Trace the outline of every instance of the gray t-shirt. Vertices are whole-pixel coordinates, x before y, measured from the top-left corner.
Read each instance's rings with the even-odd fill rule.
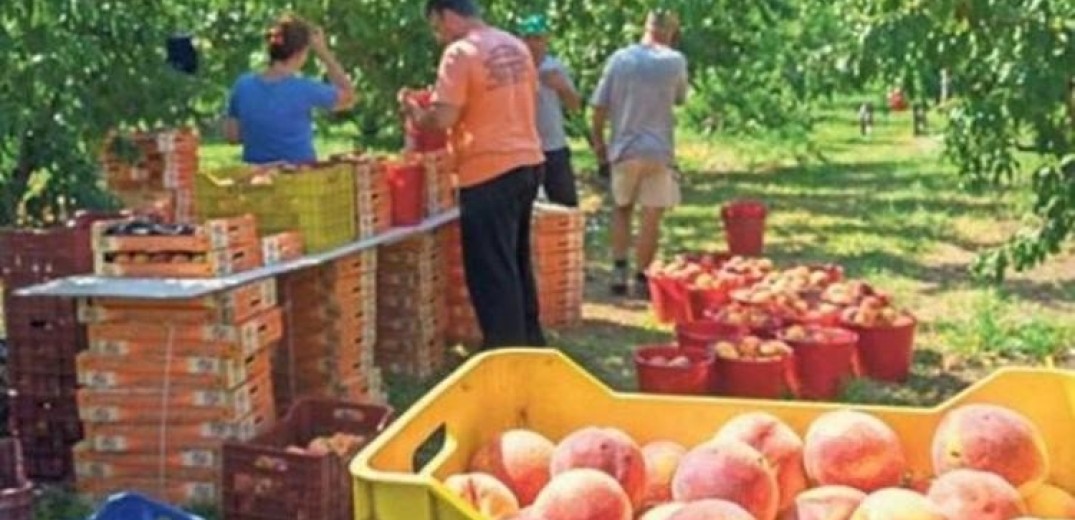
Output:
[[[674,161],[674,106],[685,101],[688,80],[686,59],[681,53],[668,47],[636,44],[615,52],[607,63],[604,72],[591,101],[591,105],[607,108],[612,131],[612,139],[609,148],[609,161],[615,163],[634,158],[664,161],[671,165]]]
[[[544,151],[553,151],[566,148],[568,144],[564,124],[564,117],[562,104],[558,93],[541,82],[539,84],[537,111],[537,124]],[[559,60],[551,56],[546,56],[539,67],[539,73],[550,71],[559,71],[566,79],[573,89],[576,88],[565,65]]]

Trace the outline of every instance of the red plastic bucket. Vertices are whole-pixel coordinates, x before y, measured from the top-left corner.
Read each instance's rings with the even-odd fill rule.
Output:
[[[689,289],[689,302],[692,314],[695,319],[705,316],[706,312],[718,310],[731,301],[728,291],[724,289],[692,289]]]
[[[447,146],[447,132],[440,130],[424,130],[417,127],[409,118],[405,123],[405,149],[409,151],[420,152],[430,152],[440,150]],[[428,108],[432,102],[432,92],[426,90],[411,92],[411,100],[424,108]]]
[[[636,351],[634,358],[640,391],[650,393],[692,395],[704,395],[709,393],[712,387],[714,357],[710,351],[695,349],[684,349],[671,345],[640,346]],[[685,357],[688,362],[685,366],[670,366],[658,362],[659,358],[666,360],[672,360],[680,356]]]
[[[855,375],[855,359],[858,334],[844,328],[809,326],[805,328],[810,338],[797,340],[789,338],[785,329],[777,337],[793,347],[795,370],[799,385],[799,393],[803,398],[825,400],[837,397],[843,384]],[[819,331],[827,336],[826,341],[820,342],[814,339]]]
[[[388,182],[390,187],[392,214],[392,225],[396,227],[418,225],[424,217],[424,171],[421,165],[412,163],[391,163],[386,166]]]
[[[856,333],[859,338],[857,349],[862,372],[867,377],[884,382],[903,383],[908,379],[912,363],[914,340],[917,321],[912,317],[909,324],[898,326],[863,327],[844,322],[842,326]]]
[[[744,331],[737,327],[732,327],[709,320],[703,320],[680,323],[676,325],[675,330],[678,344],[683,349],[694,349],[711,350],[713,345],[718,341],[724,339],[732,339],[741,337]]]
[[[761,256],[764,250],[764,237],[766,214],[765,206],[758,201],[737,201],[723,206],[721,213],[727,245],[730,253],[739,256]]]
[[[650,275],[648,279],[651,307],[658,322],[666,324],[671,323],[682,323],[692,321],[693,317],[688,290],[684,281],[660,276]]]
[[[763,399],[779,399],[789,395],[794,395],[794,365],[793,356],[768,360],[751,360],[729,359],[717,357],[714,362],[717,393],[724,396]]]

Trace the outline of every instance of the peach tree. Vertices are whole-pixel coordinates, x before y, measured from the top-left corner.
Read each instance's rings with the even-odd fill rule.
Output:
[[[1075,235],[1075,3],[1064,0],[856,0],[854,7],[861,36],[859,74],[897,81],[911,97],[922,101],[937,96],[939,72],[946,71],[952,82],[953,97],[940,107],[950,118],[945,133],[946,154],[969,189],[1001,189],[1030,184],[1034,198],[1027,225],[1005,244],[981,255],[975,265],[976,273],[999,281],[1008,270],[1026,270],[1062,251]]]

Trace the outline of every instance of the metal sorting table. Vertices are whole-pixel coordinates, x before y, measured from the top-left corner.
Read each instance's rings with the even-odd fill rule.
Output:
[[[127,278],[84,275],[69,277],[21,289],[14,293],[18,296],[43,296],[85,298],[115,298],[159,300],[190,299],[236,288],[267,278],[324,264],[368,249],[400,242],[415,235],[431,231],[458,219],[459,213],[457,208],[426,219],[416,226],[394,228],[377,236],[353,242],[329,251],[304,257],[294,260],[222,277],[201,279],[183,278]]]

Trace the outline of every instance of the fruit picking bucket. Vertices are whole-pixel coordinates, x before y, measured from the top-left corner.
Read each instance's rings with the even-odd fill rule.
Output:
[[[729,359],[717,357],[714,364],[717,394],[723,396],[762,399],[779,399],[795,393],[794,363],[793,356],[786,356],[779,358],[760,360]]]
[[[693,319],[688,290],[683,282],[670,278],[652,274],[647,277],[650,293],[651,307],[658,322],[666,324],[671,323],[678,323],[691,321]]]
[[[406,149],[415,152],[431,152],[441,150],[447,146],[447,132],[438,130],[427,130],[419,128],[412,120],[407,119],[405,123]],[[432,102],[432,92],[426,90],[411,93],[411,99],[423,108],[428,108]]]
[[[684,349],[701,349],[710,350],[717,341],[724,339],[732,339],[744,336],[745,330],[741,328],[724,324],[709,320],[701,320],[680,323],[675,326],[675,332],[679,346]]]
[[[640,346],[635,353],[634,359],[640,391],[648,393],[692,395],[706,395],[711,391],[714,356],[710,350],[696,349],[683,349],[673,345]],[[666,362],[681,356],[686,357],[689,363],[685,366],[668,366]],[[657,362],[657,358],[664,358],[664,363]]]
[[[858,335],[846,329],[831,327],[806,327],[809,334],[820,332],[828,336],[824,342],[805,340],[791,340],[782,332],[778,337],[793,348],[795,371],[799,384],[800,397],[816,400],[829,400],[837,397],[843,384],[855,375],[855,360]]]
[[[392,214],[392,226],[401,227],[417,225],[422,221],[424,214],[424,172],[421,164],[411,163],[389,163],[386,167],[388,182],[390,187]]]
[[[718,310],[731,301],[728,291],[722,288],[706,289],[697,289],[693,288],[688,290],[689,299],[689,303],[693,317],[698,318],[704,316],[707,311]]]
[[[863,375],[869,378],[885,382],[902,383],[908,379],[912,362],[914,340],[917,321],[912,318],[908,324],[897,326],[886,326],[864,327],[845,322],[841,325],[856,333],[859,337],[857,351]]]
[[[765,206],[755,201],[738,201],[725,205],[722,209],[721,213],[728,249],[731,254],[739,256],[761,256],[764,250],[764,237],[766,214]]]

